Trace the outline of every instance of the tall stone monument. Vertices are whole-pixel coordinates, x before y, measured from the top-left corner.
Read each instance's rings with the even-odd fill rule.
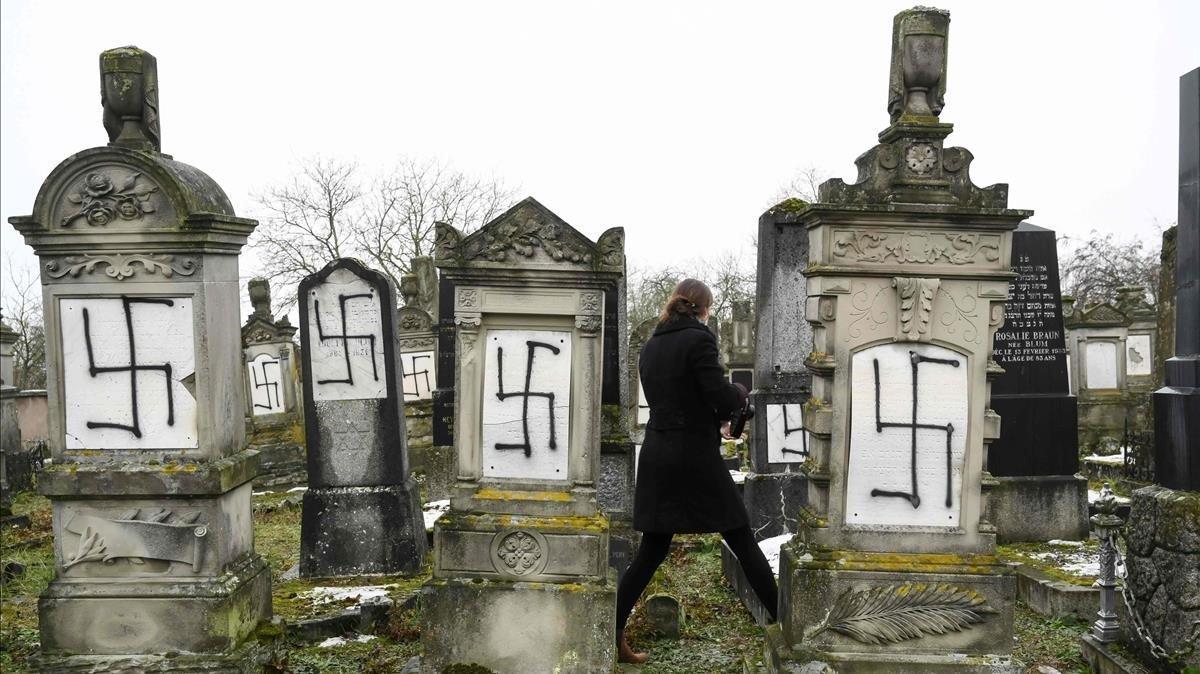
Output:
[[[1076,398],[1070,394],[1055,235],[1051,230],[1022,222],[1013,233],[1012,260],[1016,278],[1011,280],[1004,324],[994,335],[994,359],[1005,371],[992,381],[991,408],[1005,420],[1004,433],[990,444],[987,469],[998,481],[990,497],[990,518],[995,525],[1000,542],[1087,538],[1089,529],[1086,478],[1076,474],[1079,467]]]
[[[11,514],[11,486],[7,478],[8,472],[8,455],[21,449],[21,438],[16,401],[12,395],[18,391],[14,383],[13,351],[20,336],[2,321],[4,317],[0,316],[0,518],[8,518]],[[0,520],[0,527],[5,523]]]
[[[297,330],[285,315],[276,321],[271,308],[271,291],[269,281],[264,278],[252,278],[247,285],[253,311],[241,328],[242,344],[245,361],[246,413],[250,447],[259,452],[260,470],[255,482],[256,488],[277,487],[304,483],[306,479],[304,436],[299,378],[298,352],[293,338]]]
[[[1180,83],[1179,194],[1178,228],[1176,238],[1175,355],[1165,363],[1165,386],[1155,393],[1156,471],[1160,484],[1167,488],[1200,491],[1200,67],[1182,76]]]
[[[337,259],[299,283],[299,296],[309,488],[304,494],[301,533],[300,576],[312,577],[404,573],[414,573],[421,568],[427,547],[418,487],[410,475],[405,427],[395,289],[388,277],[352,259]]]
[[[812,399],[805,408],[809,458],[802,468],[809,484],[802,529],[785,548],[781,561],[780,624],[768,628],[767,664],[770,671],[804,672],[825,663],[837,671],[940,672],[1016,671],[1011,662],[1015,584],[1008,568],[995,557],[995,528],[986,521],[987,445],[999,435],[1000,420],[989,408],[989,381],[1002,371],[991,358],[993,333],[1003,322],[1011,268],[1011,233],[1031,212],[1007,209],[1007,185],[977,188],[969,177],[970,152],[942,145],[953,126],[940,121],[946,87],[948,12],[918,7],[895,16],[888,106],[892,122],[873,147],[857,159],[858,181],[849,185],[836,178],[821,185],[818,201],[792,215],[808,238],[805,315],[814,328],[805,366],[813,373]]]
[[[440,672],[449,665],[474,663],[497,673],[610,671],[614,663],[615,585],[609,566],[609,522],[597,503],[597,479],[600,471],[602,375],[606,291],[615,288],[624,269],[623,230],[610,228],[594,243],[530,197],[467,237],[448,225],[438,225],[436,263],[454,289],[451,313],[456,326],[454,404],[458,475],[449,510],[435,525],[433,578],[425,587],[422,672]]]
[[[39,478],[39,490],[52,500],[55,577],[40,597],[41,667],[52,670],[105,666],[106,671],[143,671],[160,668],[231,671],[247,665],[255,646],[241,643],[270,612],[270,571],[252,547],[251,482],[259,467],[257,453],[245,449],[243,368],[238,326],[238,255],[256,221],[237,217],[223,190],[205,173],[160,152],[157,78],[155,57],[133,46],[102,52],[99,62],[107,146],[82,150],[60,163],[43,182],[31,215],[9,219],[40,258],[46,331],[51,465]]]
[[[808,205],[798,200],[788,200],[770,209],[759,217],[755,328],[754,387],[751,398],[758,412],[751,423],[750,470],[745,479],[743,493],[751,528],[760,540],[796,530],[798,515],[807,491],[807,482],[801,468],[810,456],[805,418],[811,391],[811,374],[805,361],[812,349],[812,327],[806,319],[806,290],[802,271],[807,263],[809,246],[808,232],[796,216]]]
[[[430,314],[421,298],[421,288],[431,286],[436,290],[437,276],[430,257],[413,258],[411,267],[433,277],[424,279],[418,273],[406,274],[401,278],[400,289],[403,305],[397,313],[402,369],[402,387],[405,403],[405,422],[408,444],[408,453],[414,474],[420,476],[425,500],[431,501],[448,499],[455,474],[453,451],[451,447],[435,446],[433,442],[433,393],[436,387],[437,355],[437,336],[434,316]]]

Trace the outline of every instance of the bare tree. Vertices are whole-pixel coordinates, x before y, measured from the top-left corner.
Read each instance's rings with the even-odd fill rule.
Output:
[[[817,201],[819,186],[832,175],[828,172],[811,164],[798,170],[789,182],[780,186],[773,197],[768,207],[772,206],[789,199],[799,199],[809,203]]]
[[[1064,236],[1059,238],[1062,293],[1075,296],[1077,306],[1083,307],[1102,302],[1117,302],[1117,289],[1123,286],[1144,286],[1154,304],[1158,303],[1160,260],[1159,251],[1152,246],[1147,247],[1141,239],[1118,240],[1113,234],[1101,234],[1093,230],[1086,239],[1074,239]]]
[[[13,385],[20,389],[44,389],[46,384],[45,351],[45,337],[41,299],[41,286],[36,272],[16,265],[10,253],[5,260],[7,271],[6,287],[3,297],[3,321],[19,336],[13,348]]]
[[[299,162],[295,176],[286,184],[271,186],[255,198],[265,212],[251,243],[263,261],[263,272],[282,286],[293,286],[337,257],[357,257],[378,268],[399,285],[401,276],[409,272],[412,257],[431,254],[436,221],[448,222],[465,231],[472,231],[499,214],[513,202],[514,191],[499,181],[471,177],[440,162],[402,159],[391,169],[368,178],[356,163],[312,156]],[[292,293],[281,293],[279,305],[286,309],[295,301]]]
[[[711,312],[722,322],[732,318],[733,303],[753,299],[755,291],[755,274],[745,255],[740,252],[728,251],[714,257],[693,260],[680,267],[638,268],[631,271],[628,286],[628,316],[631,329],[646,319],[657,315],[679,281],[689,277],[704,281],[713,292],[714,300]]]

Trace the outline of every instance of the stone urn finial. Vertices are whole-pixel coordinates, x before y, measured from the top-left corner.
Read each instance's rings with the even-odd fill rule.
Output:
[[[401,278],[399,289],[405,307],[417,306],[420,291],[419,282],[417,275],[413,274],[404,274]]]
[[[253,315],[269,321],[272,320],[271,298],[269,281],[261,277],[251,278],[247,285],[249,297],[253,308]]]
[[[927,7],[915,7],[897,14],[894,20],[888,107],[893,124],[903,117],[912,118],[911,121],[936,121],[943,108],[946,85],[948,28],[950,18],[948,11]]]
[[[100,56],[101,86],[104,125],[112,145],[157,152],[161,151],[156,58],[150,53],[133,46],[126,46],[102,52]]]

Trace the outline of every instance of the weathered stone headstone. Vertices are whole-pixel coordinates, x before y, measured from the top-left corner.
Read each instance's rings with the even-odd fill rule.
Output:
[[[102,103],[110,144],[75,153],[50,172],[36,198],[33,215],[9,219],[40,258],[47,343],[51,466],[39,476],[38,489],[53,502],[55,577],[39,598],[40,668],[61,671],[99,667],[143,671],[164,668],[212,671],[250,668],[260,646],[243,641],[270,612],[270,570],[253,549],[250,484],[258,469],[257,453],[245,449],[243,361],[238,332],[238,255],[256,221],[236,217],[227,196],[209,176],[160,152],[156,59],[133,46],[101,53]]]
[[[409,573],[420,570],[427,547],[418,488],[409,471],[394,288],[388,278],[352,259],[339,259],[300,282],[299,292],[309,490],[304,493],[302,518],[300,576],[325,576]]]
[[[1018,276],[1010,282],[1004,325],[994,335],[994,359],[1005,371],[992,381],[991,407],[1005,421],[1002,435],[990,444],[987,469],[999,482],[990,495],[990,518],[996,526],[999,542],[1086,538],[1088,531],[1087,480],[1079,474],[1076,398],[1069,393],[1066,346],[1054,231],[1023,222],[1013,233],[1012,269]]]
[[[812,328],[805,314],[805,282],[801,272],[806,264],[809,245],[807,232],[795,217],[806,203],[790,199],[769,210],[759,218],[755,329],[754,387],[751,397],[757,411],[751,423],[750,470],[745,479],[743,493],[752,531],[759,540],[797,530],[799,513],[807,490],[806,479],[800,469],[809,457],[805,405],[810,397],[811,375],[806,364],[812,342]]]
[[[404,305],[397,311],[405,404],[405,419],[409,456],[413,472],[421,477],[425,501],[447,500],[455,477],[453,447],[435,446],[433,442],[433,394],[436,387],[437,353],[436,319],[426,310],[421,297],[422,287],[429,286],[436,288],[437,276],[430,257],[419,257],[412,260],[412,268],[432,271],[432,279],[424,279],[418,274],[405,275],[401,280],[400,291]]]
[[[1176,240],[1175,355],[1165,363],[1165,386],[1155,393],[1156,467],[1159,482],[1167,488],[1200,491],[1200,68],[1181,76],[1180,85],[1179,211]]]
[[[813,326],[813,341],[800,347],[812,376],[812,399],[805,407],[809,458],[802,467],[809,487],[800,531],[782,550],[780,578],[780,624],[768,627],[768,651],[777,671],[795,671],[832,664],[837,671],[946,672],[1017,671],[1011,660],[1015,585],[1010,569],[995,556],[995,530],[986,519],[987,445],[999,435],[999,418],[988,409],[992,335],[1002,322],[1010,272],[1011,232],[1031,212],[1007,209],[1007,185],[977,188],[967,175],[972,156],[967,150],[942,146],[953,126],[939,121],[946,79],[948,12],[916,7],[895,16],[889,110],[893,123],[879,135],[879,143],[858,158],[859,181],[852,185],[835,178],[820,186],[818,201],[789,216],[809,242],[804,313]]]
[[[648,630],[653,634],[670,639],[676,639],[680,637],[684,621],[684,609],[678,598],[665,594],[654,594],[644,599],[642,610],[645,611]]]
[[[11,502],[10,485],[8,478],[8,455],[20,449],[21,443],[16,401],[12,395],[18,389],[14,386],[13,349],[20,336],[8,326],[0,316],[0,517],[9,517]]]
[[[609,566],[609,522],[597,503],[597,480],[600,470],[603,351],[607,291],[616,288],[624,268],[623,231],[610,228],[595,244],[530,197],[467,237],[445,224],[437,229],[436,262],[454,295],[446,313],[457,327],[453,352],[455,427],[458,473],[449,512],[436,523],[433,578],[425,587],[422,672],[440,672],[449,665],[474,663],[497,673],[610,671],[614,662],[615,584]]]
[[[726,366],[728,370],[731,382],[742,384],[748,392],[754,390],[755,343],[754,326],[755,318],[752,301],[735,301],[731,308],[731,320],[721,326],[723,331],[720,342]]]
[[[257,488],[302,484],[306,481],[304,437],[300,399],[298,353],[293,338],[297,330],[285,315],[276,321],[271,309],[271,292],[269,282],[262,277],[249,280],[248,290],[253,310],[241,328],[242,344],[245,361],[245,376],[249,446],[259,453],[260,471],[255,483]]]

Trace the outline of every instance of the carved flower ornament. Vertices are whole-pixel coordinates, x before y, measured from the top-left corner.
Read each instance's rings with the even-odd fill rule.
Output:
[[[67,195],[67,200],[79,206],[79,211],[64,217],[61,222],[62,226],[69,226],[76,220],[82,218],[91,226],[104,226],[116,219],[131,220],[140,219],[144,214],[156,212],[156,208],[150,200],[150,196],[159,190],[157,186],[139,187],[138,183],[141,173],[135,171],[124,181],[119,189],[115,188],[111,179],[106,175],[99,173],[91,173],[86,176],[77,192]]]
[[[526,532],[518,531],[505,536],[501,541],[496,554],[507,568],[516,575],[525,575],[531,571],[543,554],[540,546],[535,538]]]

